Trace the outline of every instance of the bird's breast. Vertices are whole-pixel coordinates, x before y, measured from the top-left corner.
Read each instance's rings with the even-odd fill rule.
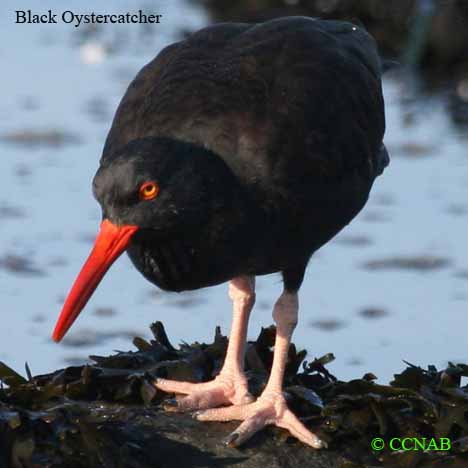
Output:
[[[207,246],[202,242],[190,241],[188,237],[181,237],[166,239],[154,239],[148,238],[136,239],[127,250],[128,255],[136,268],[151,282],[164,290],[175,291],[193,290],[222,283],[233,277],[236,271],[236,261],[235,257],[219,251],[219,246]]]
[[[192,289],[187,287],[193,281],[193,277],[197,269],[196,264],[196,251],[194,247],[179,239],[167,239],[154,241],[143,239],[132,243],[127,252],[134,265],[149,281],[166,290],[179,291],[187,289]]]

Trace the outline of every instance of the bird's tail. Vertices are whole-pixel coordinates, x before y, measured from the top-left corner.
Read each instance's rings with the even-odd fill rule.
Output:
[[[382,143],[381,147],[377,156],[376,160],[375,175],[378,176],[382,174],[385,168],[389,165],[390,161],[390,158],[386,148],[384,144]]]

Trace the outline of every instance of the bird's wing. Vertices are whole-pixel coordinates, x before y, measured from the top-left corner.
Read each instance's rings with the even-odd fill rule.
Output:
[[[381,67],[374,40],[361,28],[349,23],[334,21],[312,21],[297,19],[298,24],[293,33],[287,33],[275,63],[275,78],[270,102],[273,127],[271,132],[270,161],[276,156],[278,163],[275,178],[285,177],[291,180],[306,179],[310,181],[317,177],[321,181],[339,179],[354,171],[373,179],[381,169],[381,148],[385,127],[384,106],[381,87]],[[284,154],[301,159],[301,164],[290,164]]]
[[[104,158],[110,157],[114,150],[133,139],[148,136],[170,136],[206,147],[217,153],[241,176],[253,181],[267,181],[273,176],[281,185],[281,180],[293,180],[297,176],[338,178],[357,168],[375,174],[384,131],[384,117],[380,78],[380,63],[373,40],[363,29],[347,23],[296,17],[280,19],[256,25],[238,24],[221,24],[206,28],[165,49],[139,73],[128,89],[118,109],[104,149]],[[301,164],[291,164],[291,158],[301,159]],[[300,168],[301,174],[290,174],[296,168]]]

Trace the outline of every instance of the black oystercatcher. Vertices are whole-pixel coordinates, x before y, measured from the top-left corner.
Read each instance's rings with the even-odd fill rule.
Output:
[[[198,420],[244,421],[228,438],[230,445],[238,445],[269,423],[288,429],[296,438],[316,448],[324,445],[287,407],[281,388],[290,339],[297,322],[299,291],[310,256],[351,221],[366,203],[373,182],[388,163],[388,155],[382,142],[384,131],[384,106],[381,89],[381,65],[373,39],[361,28],[349,23],[290,16],[259,24],[221,24],[208,27],[167,48],[137,74],[119,105],[93,183],[93,191],[102,208],[103,219],[97,240],[65,303],[54,332],[53,340],[61,340],[110,266],[125,249],[137,269],[150,281],[169,292],[196,289],[229,281],[229,294],[233,302],[233,323],[224,367],[214,381],[198,384],[156,379],[156,388],[186,396],[173,402],[173,410],[195,411]],[[248,317],[255,301],[255,276],[281,271],[285,289],[274,306],[273,315],[277,331],[271,375],[262,395],[255,401],[249,393],[243,366]]]

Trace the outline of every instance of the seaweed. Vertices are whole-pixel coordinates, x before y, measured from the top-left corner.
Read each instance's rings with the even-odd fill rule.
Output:
[[[217,326],[213,343],[181,344],[177,349],[171,344],[161,323],[157,322],[150,326],[154,338],[148,341],[138,337],[132,341],[137,351],[119,352],[110,356],[90,356],[94,364],[68,367],[48,374],[33,376],[26,363],[26,378],[0,362],[0,467],[116,467],[235,466],[246,467],[267,463],[273,467],[316,466],[357,467],[363,466],[444,467],[468,466],[468,387],[462,385],[462,377],[468,377],[468,365],[449,363],[446,369],[438,370],[432,365],[425,369],[410,364],[388,385],[377,384],[372,373],[346,383],[331,374],[325,366],[335,358],[331,353],[309,362],[303,360],[307,354],[291,344],[285,378],[285,391],[290,406],[310,428],[328,443],[329,451],[315,451],[302,445],[277,428],[269,428],[256,435],[240,450],[222,446],[222,433],[228,434],[236,423],[205,423],[194,420],[189,415],[165,413],[162,408],[173,396],[156,389],[152,384],[155,377],[182,379],[198,382],[212,379],[221,368],[228,341]],[[263,328],[256,341],[249,342],[246,351],[246,371],[251,392],[257,397],[264,387],[271,367],[275,328]],[[372,450],[371,442],[377,436],[388,442],[391,438],[451,439],[451,450]]]

